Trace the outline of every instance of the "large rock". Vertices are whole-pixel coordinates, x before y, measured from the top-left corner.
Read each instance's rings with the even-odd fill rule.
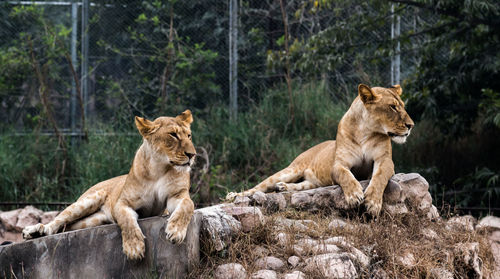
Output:
[[[218,205],[209,207],[196,210],[201,214],[202,218],[202,234],[204,238],[210,246],[212,246],[215,250],[220,251],[224,249],[228,245],[233,235],[242,230],[242,226],[240,222],[226,212],[220,205]]]
[[[314,277],[339,278],[358,278],[358,273],[353,263],[348,255],[342,253],[342,254],[333,253],[331,254],[325,254],[319,255],[306,259],[305,263],[307,271],[314,274]]]
[[[258,207],[250,207],[228,206],[223,206],[222,209],[228,214],[232,216],[239,221],[244,232],[248,232],[252,230],[256,227],[264,224],[265,219],[261,211]]]
[[[241,264],[235,263],[228,263],[230,264],[225,264],[218,266],[216,270],[215,269],[214,278],[217,279],[237,279],[246,278],[247,274],[245,269]]]
[[[400,185],[403,192],[405,196],[407,201],[417,208],[420,212],[427,215],[431,219],[440,218],[437,210],[432,204],[432,197],[429,192],[429,185],[425,178],[420,175],[416,173],[411,173],[407,174],[399,173],[394,175],[391,179],[394,182]]]
[[[15,231],[16,229],[16,225],[18,220],[18,216],[20,212],[22,209],[15,209],[17,210],[13,210],[4,212],[0,212],[0,222],[3,226],[5,230],[10,231]]]
[[[284,261],[278,258],[271,256],[266,256],[268,257],[259,258],[255,263],[256,268],[261,269],[267,269],[274,270],[278,271],[282,269],[285,265]]]
[[[45,224],[47,224],[53,220],[59,213],[59,211],[47,211],[49,212],[45,212],[41,215],[40,222],[40,223]]]
[[[155,217],[139,220],[139,224],[146,238],[146,249],[145,258],[140,261],[128,261],[122,251],[122,239],[119,227],[114,224],[57,234],[50,236],[35,239],[12,245],[0,246],[0,274],[6,274],[19,278],[88,278],[129,278],[146,277],[154,271],[160,278],[184,278],[192,268],[199,263],[199,234],[201,222],[201,213],[195,212],[187,231],[186,239],[180,244],[172,244],[166,239],[165,230],[167,223],[167,217]]]
[[[16,231],[21,231],[25,227],[30,225],[34,225],[40,222],[41,217],[43,213],[43,211],[36,208],[32,206],[26,206],[25,208],[20,211],[18,217],[16,225]]]
[[[283,279],[305,279],[307,278],[305,274],[303,272],[299,271],[293,271],[293,272],[285,274],[283,277]]]
[[[252,274],[250,278],[253,279],[278,279],[277,274],[275,271],[271,270],[260,270]]]

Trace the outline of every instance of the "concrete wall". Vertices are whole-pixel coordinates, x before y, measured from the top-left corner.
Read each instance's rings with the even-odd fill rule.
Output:
[[[199,240],[201,220],[201,214],[196,212],[189,226],[185,241],[181,244],[175,245],[166,240],[164,231],[167,223],[167,217],[153,217],[140,220],[139,224],[146,238],[146,257],[141,261],[128,261],[122,251],[122,240],[120,231],[117,225],[107,225],[48,236],[12,245],[0,246],[0,278],[157,278],[183,278],[193,266],[199,262]]]

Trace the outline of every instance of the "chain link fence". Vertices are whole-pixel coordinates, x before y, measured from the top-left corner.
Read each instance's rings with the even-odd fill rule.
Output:
[[[188,107],[201,112],[209,110],[211,106],[228,104],[230,92],[229,79],[229,1],[214,1],[122,1],[97,2],[25,1],[2,1],[0,15],[0,40],[1,62],[0,99],[2,127],[14,127],[17,132],[39,129],[52,134],[55,128],[66,134],[81,135],[87,129],[97,131],[101,123],[110,124],[129,123],[133,115],[154,117],[160,114],[175,113]],[[292,78],[295,84],[321,80],[334,98],[352,97],[359,82],[387,85],[391,82],[391,65],[398,52],[381,52],[376,48],[383,42],[391,41],[391,32],[399,21],[390,13],[379,16],[379,28],[364,32],[363,41],[333,42],[327,43],[348,45],[353,50],[343,56],[342,61],[315,61],[322,70],[311,74],[295,66],[301,58],[294,58],[293,48],[310,39],[318,38],[350,11],[346,7],[322,9],[316,1],[237,1],[238,100],[240,110],[245,110],[257,102],[268,89],[283,84],[285,80],[284,58],[287,54],[292,64]],[[400,20],[401,34],[411,30],[418,34],[420,26],[429,25],[430,17],[422,17],[412,9],[397,7],[395,12]],[[412,49],[404,49],[401,61],[401,81],[411,74],[419,57],[411,54]],[[357,51],[371,52],[370,63],[360,63],[359,57],[351,55]],[[289,36],[289,53],[285,53],[284,40],[285,21]],[[353,9],[368,10],[371,6],[354,3]],[[418,36],[413,36],[414,44],[421,43]],[[82,34],[88,36],[88,47]],[[89,12],[83,11],[87,4]]]

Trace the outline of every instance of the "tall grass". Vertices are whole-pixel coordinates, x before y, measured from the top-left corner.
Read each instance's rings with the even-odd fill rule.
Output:
[[[195,176],[192,181],[193,199],[200,205],[215,202],[228,191],[242,190],[252,187],[266,177],[288,165],[297,155],[323,140],[335,139],[337,126],[354,96],[350,96],[350,102],[340,101],[323,87],[307,84],[294,86],[294,117],[292,122],[288,107],[289,100],[286,88],[269,89],[257,105],[250,105],[248,110],[240,113],[237,120],[230,122],[225,105],[219,105],[203,111],[194,111],[193,138],[195,145],[208,151],[210,168],[206,174]],[[98,182],[128,172],[135,152],[142,140],[130,118],[130,123],[115,123],[111,126],[102,125],[95,128],[103,133],[91,133],[88,141],[72,146],[68,151],[67,170],[62,177],[58,172],[58,167],[63,159],[55,138],[43,136],[36,133],[20,137],[8,132],[0,135],[0,201],[25,201],[30,202],[73,201],[86,189]],[[487,206],[500,202],[500,184],[498,177],[498,154],[493,143],[498,136],[498,130],[485,134],[478,133],[461,139],[451,139],[439,131],[434,122],[426,120],[418,122],[405,145],[393,145],[393,157],[397,172],[419,172],[429,180],[434,198],[439,204]],[[487,196],[482,195],[482,189],[488,192]],[[468,192],[475,194],[464,199]],[[482,170],[486,166],[492,168]]]

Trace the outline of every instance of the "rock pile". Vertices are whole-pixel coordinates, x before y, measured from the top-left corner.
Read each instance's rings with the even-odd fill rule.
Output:
[[[349,234],[370,232],[378,220],[359,222],[353,222],[342,214],[347,208],[341,188],[337,185],[298,192],[268,193],[257,192],[251,197],[239,197],[232,203],[219,205],[203,209],[203,223],[202,230],[213,245],[209,248],[218,251],[229,251],[244,238],[237,236],[247,234],[249,239],[255,231],[266,230],[271,238],[271,243],[254,246],[245,251],[253,256],[244,255],[239,259],[235,257],[222,260],[220,265],[216,266],[211,274],[215,279],[238,278],[260,278],[264,279],[281,278],[392,278],[395,274],[382,268],[388,255],[379,255],[379,243],[360,244],[359,237],[350,239]],[[453,278],[457,276],[472,278],[496,278],[494,268],[498,268],[500,261],[499,253],[500,241],[500,218],[489,216],[478,222],[473,216],[459,216],[446,220],[442,219],[433,205],[426,180],[418,174],[397,174],[390,181],[384,195],[383,215],[389,220],[391,234],[406,234],[401,231],[409,229],[398,223],[415,216],[434,226],[416,225],[411,225],[416,239],[408,242],[408,249],[395,250],[390,260],[402,274],[424,274],[430,278]],[[487,259],[481,242],[476,241],[480,232],[488,231],[492,253],[496,249],[496,265]],[[423,250],[433,246],[440,247],[441,258],[435,261],[429,260],[428,268],[418,251],[420,242]],[[313,220],[304,217],[308,212],[309,217],[324,213],[325,209],[329,213],[323,217]],[[369,181],[362,181],[363,187],[367,187]],[[396,220],[392,224],[390,218]],[[353,214],[359,216],[359,211]]]
[[[59,212],[60,211],[54,211],[44,212],[32,206],[26,206],[25,208],[8,211],[4,212],[0,212],[0,244],[6,242],[18,242],[22,241],[22,235],[21,233],[23,228],[29,225],[33,225],[39,223],[47,224],[48,222],[52,221]]]

